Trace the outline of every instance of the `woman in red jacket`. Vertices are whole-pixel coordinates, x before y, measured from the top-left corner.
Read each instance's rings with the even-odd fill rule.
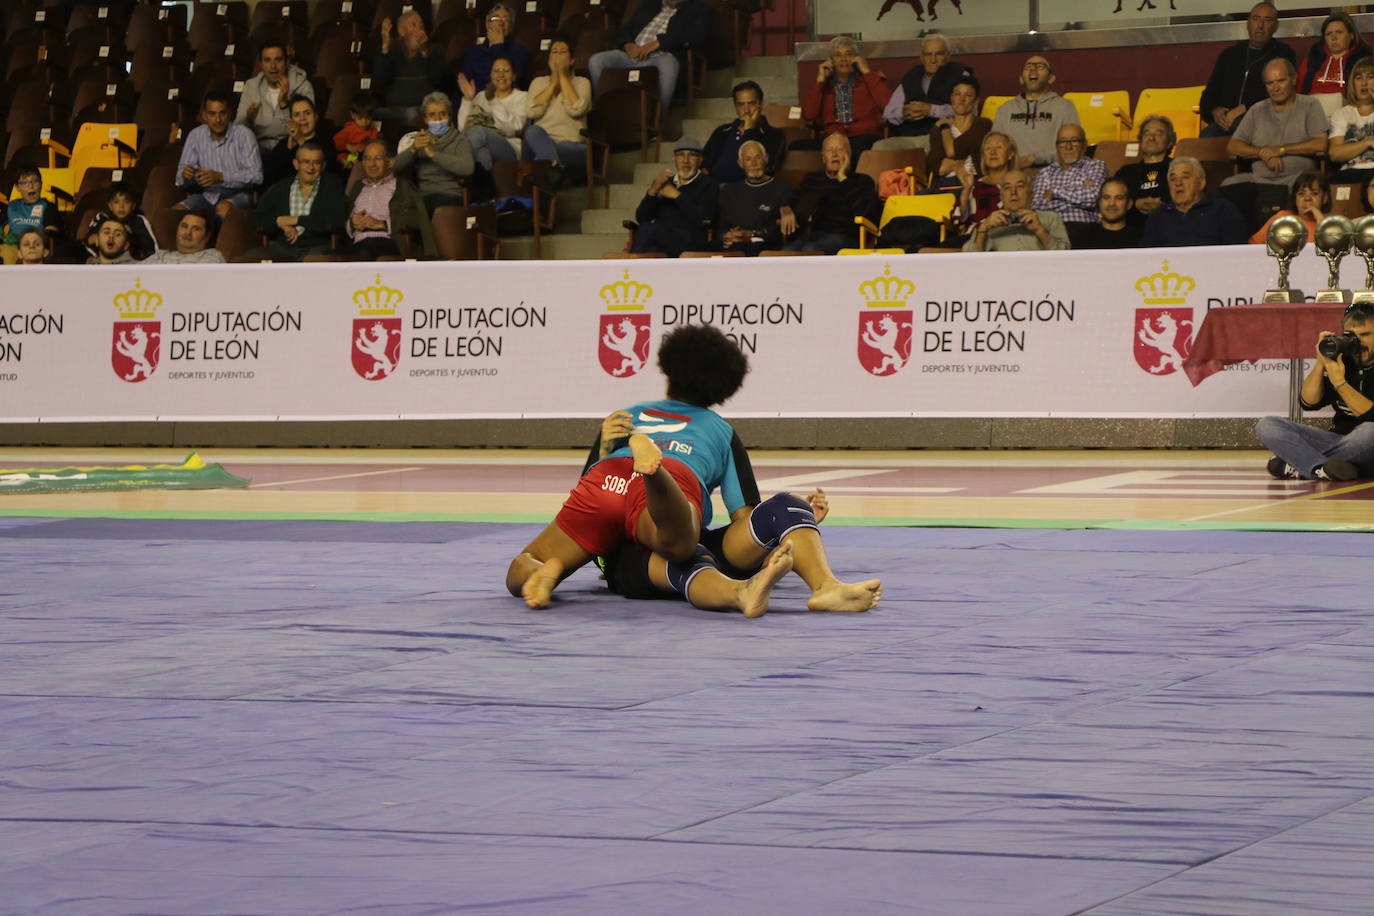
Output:
[[[892,93],[884,73],[870,68],[853,39],[840,35],[830,42],[830,58],[821,64],[816,83],[812,86],[802,107],[804,119],[822,124],[822,136],[841,132],[849,138],[853,157],[856,161],[861,153],[882,137],[882,113]],[[792,144],[793,148],[812,149],[820,148],[820,140],[802,140]]]

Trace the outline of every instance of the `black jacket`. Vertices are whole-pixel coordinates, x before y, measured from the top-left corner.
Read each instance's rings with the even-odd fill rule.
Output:
[[[1282,57],[1296,65],[1296,54],[1288,44],[1272,39],[1266,47],[1258,51],[1251,50],[1245,40],[1222,51],[1208,80],[1200,99],[1201,116],[1204,122],[1212,124],[1212,111],[1218,107],[1233,108],[1242,103],[1248,108],[1268,97],[1263,81],[1263,68],[1269,61]]]

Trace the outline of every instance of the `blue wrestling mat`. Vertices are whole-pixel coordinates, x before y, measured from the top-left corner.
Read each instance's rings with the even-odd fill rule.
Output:
[[[503,591],[505,565],[539,526],[0,518],[0,914],[481,913],[591,916],[705,914],[1369,914],[1374,891],[1374,602],[1360,573],[1374,544],[1367,535],[1191,532],[853,528],[826,531],[834,567],[845,578],[883,577],[884,601],[867,615],[806,613],[802,582],[789,576],[763,619],[700,612],[677,602],[628,602],[603,592],[593,570],[574,575],[549,610],[532,611]]]

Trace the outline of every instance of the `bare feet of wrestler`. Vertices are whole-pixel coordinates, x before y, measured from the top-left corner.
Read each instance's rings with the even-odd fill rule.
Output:
[[[793,568],[792,544],[785,543],[768,557],[760,570],[748,580],[741,583],[739,587],[739,607],[746,618],[755,618],[761,616],[766,612],[772,590],[776,583]]]
[[[543,562],[525,581],[521,594],[527,606],[533,609],[547,608],[550,603],[552,591],[559,581],[564,569],[563,562],[557,559],[550,559]]]
[[[874,607],[880,600],[882,593],[882,586],[879,579],[871,579],[856,583],[845,583],[837,580],[822,586],[813,592],[807,603],[808,609],[815,611],[862,612]]]
[[[633,470],[637,473],[647,475],[655,473],[660,467],[662,460],[662,452],[652,439],[642,434],[634,434],[629,437],[629,446],[632,452],[633,460]]]

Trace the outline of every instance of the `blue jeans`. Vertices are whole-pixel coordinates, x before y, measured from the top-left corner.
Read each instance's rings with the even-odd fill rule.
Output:
[[[657,69],[659,78],[659,96],[665,116],[674,92],[681,64],[673,53],[657,51],[645,58],[637,61],[621,50],[599,52],[591,56],[588,65],[594,93],[600,81],[601,74],[607,69],[633,69],[643,67],[652,67]]]
[[[543,128],[536,125],[527,128],[523,140],[521,158],[526,161],[539,160],[580,167],[586,165],[586,149],[584,143],[575,141],[554,141]]]
[[[473,148],[475,160],[490,172],[493,161],[516,161],[515,149],[504,136],[495,130],[479,126],[469,128],[464,132]]]
[[[1311,479],[1316,468],[1332,458],[1342,459],[1356,465],[1361,477],[1374,475],[1374,422],[1362,423],[1345,436],[1333,432],[1317,429],[1277,417],[1264,417],[1256,423],[1255,433],[1260,442],[1278,457],[1298,470],[1304,478]]]

